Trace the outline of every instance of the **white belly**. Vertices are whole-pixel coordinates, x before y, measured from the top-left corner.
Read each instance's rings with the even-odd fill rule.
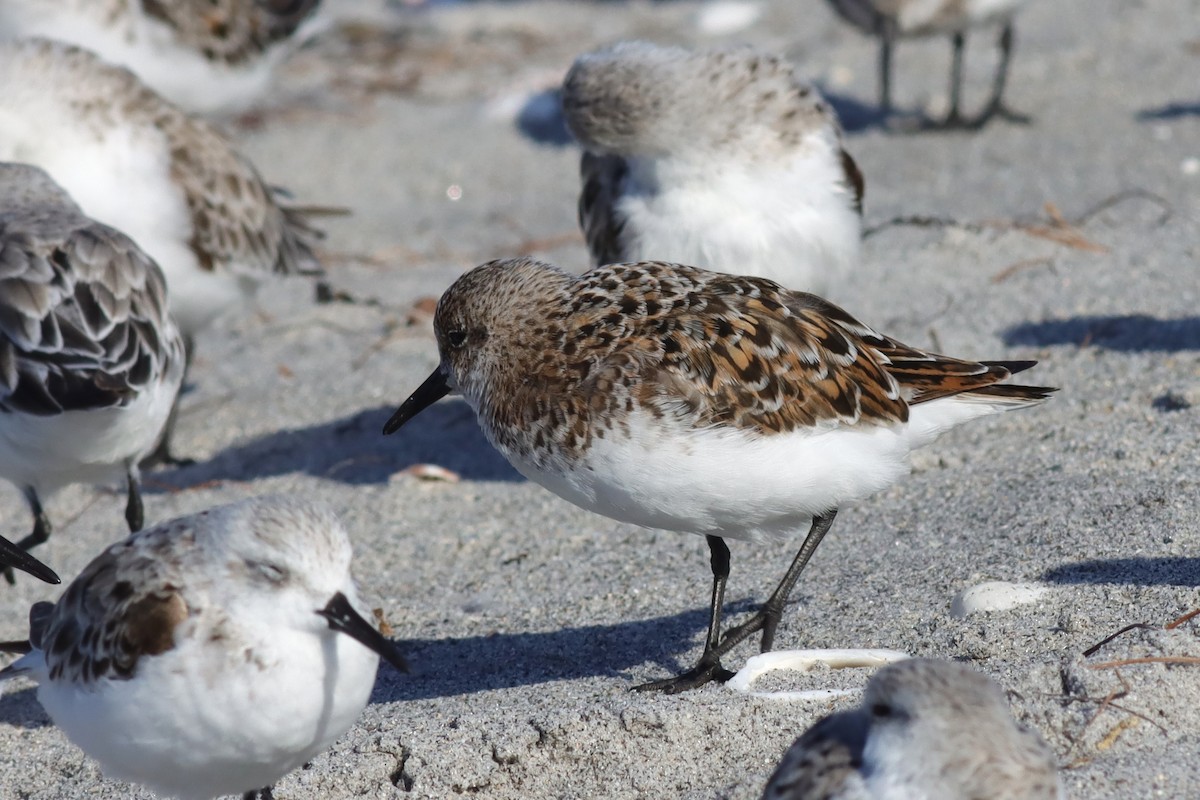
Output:
[[[319,638],[275,629],[270,635],[270,643],[243,652],[211,647],[205,651],[193,640],[164,655],[142,659],[136,681],[102,681],[99,692],[49,680],[39,686],[38,699],[69,739],[99,762],[106,776],[145,784],[160,794],[200,800],[266,787],[320,753],[355,723],[373,688],[378,656],[347,636],[332,632]]]
[[[818,152],[829,143],[815,141],[811,155],[796,158],[794,165],[762,165],[753,172],[727,164],[722,168],[696,172],[685,166],[658,163],[650,167],[652,175],[639,175],[642,168],[634,161],[617,208],[625,222],[624,260],[656,260],[671,261],[729,273],[765,277],[793,289],[825,294],[839,286],[858,263],[862,220],[853,208],[849,189],[842,187],[840,156]]]
[[[106,482],[123,478],[129,466],[138,462],[152,450],[167,420],[181,381],[183,365],[181,358],[166,380],[155,383],[127,406],[85,411],[70,411],[54,416],[37,416],[20,413],[0,413],[0,476],[20,487],[32,486],[43,497],[66,485],[77,482]]]

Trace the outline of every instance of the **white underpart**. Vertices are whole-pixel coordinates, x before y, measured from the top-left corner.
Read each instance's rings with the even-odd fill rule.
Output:
[[[44,77],[14,74],[0,77],[0,160],[32,164],[43,168],[79,205],[85,215],[124,232],[158,263],[167,280],[171,313],[183,332],[192,335],[223,314],[240,309],[252,295],[256,282],[221,269],[205,271],[188,244],[193,235],[193,223],[183,190],[170,179],[171,157],[166,136],[151,127],[130,125],[95,107],[102,118],[89,120],[70,107],[53,86],[44,86]]]
[[[578,462],[563,462],[558,469],[542,471],[508,451],[509,460],[527,477],[576,505],[618,520],[647,527],[754,541],[782,540],[807,531],[813,517],[862,500],[890,486],[909,471],[909,452],[932,441],[938,434],[972,418],[1018,407],[1015,403],[991,403],[955,396],[913,406],[908,424],[803,429],[772,435],[755,435],[728,428],[688,429],[671,427],[642,410],[635,410],[626,419],[628,434],[619,426],[592,440],[590,448]]]
[[[964,0],[962,14],[940,23],[938,17],[950,0],[911,0],[901,6],[897,19],[899,33],[919,35],[938,33],[948,33],[970,27],[1002,21],[1011,18],[1015,11],[1028,0]]]
[[[786,164],[772,159],[736,161],[729,159],[629,159],[630,170],[617,203],[618,215],[625,220],[626,260],[665,260],[731,273],[769,278],[788,288],[829,295],[858,263],[862,221],[853,207],[852,190],[845,186],[840,155],[833,130],[811,132],[802,152]]]
[[[176,359],[164,379],[153,383],[130,403],[122,407],[67,412],[51,416],[39,416],[18,412],[0,413],[0,476],[20,487],[33,487],[42,500],[59,488],[77,482],[108,482],[124,478],[128,469],[150,453],[165,425],[182,379],[183,359]]]
[[[141,657],[131,680],[101,679],[90,685],[49,677],[42,651],[36,649],[12,664],[10,675],[25,674],[39,683],[38,700],[67,737],[99,763],[106,777],[142,783],[161,795],[197,800],[242,793],[271,785],[324,750],[356,722],[373,689],[379,656],[349,636],[333,631],[315,611],[327,601],[302,591],[282,591],[235,581],[208,589],[219,605],[197,607],[175,631],[175,647],[160,655]],[[337,590],[341,591],[361,615],[369,616],[348,578]],[[188,556],[196,559],[183,580],[205,581],[198,552]]]
[[[281,41],[259,56],[236,66],[210,61],[200,52],[182,45],[164,22],[146,16],[134,2],[117,20],[107,19],[106,3],[94,0],[5,0],[0,6],[0,36],[11,38],[42,36],[79,45],[96,53],[107,60],[127,67],[158,92],[186,109],[202,113],[231,113],[249,108],[265,95],[270,85],[273,70],[287,55],[291,44]],[[316,23],[314,14],[292,38],[299,42]]]

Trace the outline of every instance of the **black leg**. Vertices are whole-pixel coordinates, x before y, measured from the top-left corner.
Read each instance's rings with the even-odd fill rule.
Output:
[[[36,491],[33,487],[25,487],[24,494],[34,519],[34,528],[30,534],[16,543],[15,547],[26,552],[35,546],[45,543],[48,539],[52,532],[52,526],[41,504]],[[5,567],[4,574],[10,585],[15,584],[15,578],[12,567]]]
[[[963,76],[963,68],[965,41],[965,32],[959,31],[954,34],[952,40],[952,58],[950,96],[950,105],[948,114],[945,121],[945,126],[953,126],[960,125],[962,121],[961,112],[961,96]]]
[[[131,532],[136,532],[142,529],[144,522],[144,511],[140,491],[140,479],[136,465],[129,465],[127,473],[127,504],[125,512],[125,516]]]
[[[243,800],[274,800],[273,788],[272,786],[268,786],[261,789],[245,792],[243,796]]]
[[[877,24],[881,41],[879,64],[880,106],[883,117],[891,116],[892,108],[891,68],[893,48],[896,37],[896,22],[880,18]]]
[[[724,682],[734,674],[722,667],[716,651],[721,639],[720,630],[725,589],[730,570],[730,553],[722,537],[708,535],[706,539],[710,549],[710,564],[713,576],[710,619],[704,650],[696,666],[678,677],[651,682],[634,687],[636,691],[661,691],[668,694],[678,693],[702,686],[714,680]]]
[[[715,651],[718,658],[757,631],[762,631],[761,652],[767,652],[772,648],[775,633],[781,618],[784,606],[800,575],[823,538],[832,525],[837,513],[836,509],[814,519],[810,530],[788,570],[764,606],[747,621],[728,631]]]
[[[1002,29],[998,44],[1000,51],[1000,59],[994,79],[991,97],[979,116],[972,121],[975,127],[980,128],[994,116],[999,116],[1010,121],[1025,124],[1032,122],[1030,117],[1010,109],[1004,104],[1003,97],[1006,87],[1014,43],[1015,30],[1011,21]]]

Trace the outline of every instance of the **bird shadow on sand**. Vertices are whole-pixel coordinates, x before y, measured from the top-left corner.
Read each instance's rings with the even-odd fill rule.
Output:
[[[0,725],[29,730],[53,726],[53,722],[37,700],[37,689],[33,684],[15,691],[6,686],[0,699]]]
[[[875,129],[888,130],[888,117],[879,106],[873,103],[865,103],[855,98],[834,92],[824,86],[819,85],[818,89],[836,112],[842,127],[846,133],[857,133]]]
[[[1173,352],[1187,350],[1200,350],[1200,315],[1173,319],[1160,319],[1144,314],[1106,316],[1090,315],[1018,324],[1002,332],[1002,338],[1007,346],[1039,346],[1068,345],[1100,347],[1112,350],[1132,352],[1146,351]]]
[[[383,436],[382,427],[396,408],[392,405],[363,410],[343,418],[303,428],[282,430],[228,447],[207,461],[188,466],[158,471],[145,476],[144,486],[147,492],[169,491],[214,481],[248,481],[265,477],[299,472],[351,485],[386,484],[393,474],[415,464],[434,464],[456,472],[463,480],[520,482],[524,480],[486,440],[469,405],[459,398],[434,404],[395,435]]]
[[[671,677],[691,667],[700,654],[703,632],[708,622],[708,610],[699,608],[674,615],[607,625],[591,625],[537,633],[513,632],[445,639],[405,639],[397,640],[413,672],[403,675],[390,668],[382,668],[370,702],[383,703],[430,699],[554,682],[602,676],[614,678],[632,689],[634,683],[624,672],[652,661],[661,666],[660,673],[649,677]],[[731,619],[756,607],[749,599],[726,605],[726,615]],[[741,655],[741,648],[727,658],[731,669]]]
[[[1096,559],[1060,565],[1047,570],[1042,577],[1044,581],[1060,584],[1117,584],[1147,586],[1157,585],[1191,587],[1200,586],[1200,557],[1132,557],[1130,558]]]
[[[1165,121],[1189,117],[1200,116],[1200,102],[1193,102],[1181,103],[1173,102],[1160,107],[1144,109],[1137,114],[1138,121]]]

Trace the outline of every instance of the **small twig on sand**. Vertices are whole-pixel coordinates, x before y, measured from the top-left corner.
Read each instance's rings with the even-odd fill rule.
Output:
[[[1172,630],[1178,627],[1192,619],[1200,615],[1200,607],[1179,617],[1165,626],[1165,630]]]
[[[1144,199],[1157,205],[1163,210],[1155,224],[1160,227],[1174,214],[1171,205],[1161,196],[1143,189],[1135,188],[1116,193],[1098,203],[1073,220],[1065,218],[1055,204],[1046,201],[1044,210],[1049,219],[1049,224],[1014,220],[986,220],[979,222],[966,222],[947,217],[928,215],[911,215],[895,217],[865,229],[863,233],[864,240],[892,227],[953,227],[977,233],[987,230],[1009,231],[1014,230],[1076,249],[1098,253],[1106,253],[1110,249],[1085,237],[1079,229],[1093,218],[1103,212],[1132,199]]]
[[[1002,283],[1009,278],[1018,273],[1035,267],[1052,265],[1055,261],[1049,257],[1026,259],[1018,261],[999,271],[992,276],[991,281],[994,284]]]
[[[1133,623],[1122,628],[1091,647],[1083,651],[1083,655],[1087,657],[1091,656],[1105,645],[1122,635],[1133,630],[1140,629],[1152,630],[1156,627],[1146,623]]]
[[[1200,665],[1200,657],[1192,656],[1149,656],[1117,660],[1088,665],[1089,669],[1097,670],[1141,664],[1160,663],[1167,664],[1186,665],[1191,664]]]

